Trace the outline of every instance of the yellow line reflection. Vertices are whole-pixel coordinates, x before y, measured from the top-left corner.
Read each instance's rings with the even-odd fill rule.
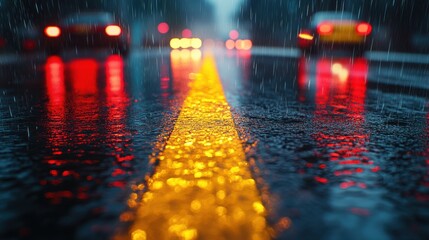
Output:
[[[146,239],[269,239],[269,233],[265,217],[266,213],[254,180],[252,178],[232,117],[229,106],[225,98],[213,56],[206,56],[203,61],[201,70],[195,77],[171,135],[163,152],[159,156],[160,162],[153,176],[148,180],[148,191],[144,194],[133,225],[130,231],[130,238],[135,240]]]

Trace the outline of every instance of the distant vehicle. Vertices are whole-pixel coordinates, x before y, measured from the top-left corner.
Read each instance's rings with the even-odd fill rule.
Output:
[[[346,12],[319,12],[312,16],[309,28],[300,30],[298,37],[298,47],[304,51],[316,52],[323,49],[348,49],[352,50],[357,54],[362,54],[365,49],[366,42],[372,31],[372,27],[368,22],[361,21],[350,13]]]
[[[76,13],[66,17],[57,23],[51,24],[44,28],[45,43],[48,54],[59,54],[63,49],[86,48],[106,48],[123,55],[127,55],[129,51],[130,41],[130,37],[128,29],[121,24],[112,14],[104,12],[84,12],[82,13]]]
[[[0,28],[0,51],[3,52],[30,53],[33,52],[40,48],[40,35],[37,28],[31,25],[25,25],[27,26],[9,27],[4,27]]]

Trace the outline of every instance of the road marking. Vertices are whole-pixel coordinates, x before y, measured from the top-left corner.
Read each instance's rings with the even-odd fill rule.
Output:
[[[129,237],[134,240],[149,239],[270,239],[269,232],[265,217],[266,213],[254,180],[251,175],[247,161],[233,121],[229,106],[224,95],[221,83],[213,56],[206,56],[202,63],[201,71],[197,74],[182,108],[181,112],[164,150],[159,156],[160,161],[153,176],[148,180],[148,190],[143,196],[141,205],[138,209]]]

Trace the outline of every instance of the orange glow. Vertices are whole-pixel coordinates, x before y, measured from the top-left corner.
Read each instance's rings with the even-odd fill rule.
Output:
[[[229,33],[229,37],[233,40],[234,40],[238,39],[239,35],[239,32],[236,30],[231,30]]]
[[[247,40],[237,40],[235,43],[235,48],[239,50],[250,50],[252,47],[252,42],[253,41],[245,39]]]
[[[225,47],[229,50],[233,50],[235,47],[235,41],[230,39],[225,42]]]
[[[328,35],[332,33],[333,33],[334,29],[334,28],[333,24],[329,23],[324,23],[320,24],[317,28],[318,33],[321,35]]]
[[[109,36],[117,36],[121,35],[122,31],[121,27],[117,25],[108,25],[105,29],[105,33]]]
[[[251,40],[243,40],[243,48],[241,49],[246,50],[250,50],[252,48],[253,44]]]
[[[306,40],[313,40],[314,38],[311,34],[305,33],[301,33],[297,36],[300,38]]]
[[[370,34],[372,30],[372,26],[370,24],[366,23],[359,23],[356,28],[356,30],[358,34],[366,36]]]
[[[46,36],[51,37],[53,38],[58,37],[61,35],[61,29],[57,26],[50,26],[46,27],[44,31]]]

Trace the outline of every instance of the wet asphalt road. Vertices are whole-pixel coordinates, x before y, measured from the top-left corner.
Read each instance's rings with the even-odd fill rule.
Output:
[[[428,66],[424,64],[370,61],[364,58],[335,57],[319,58],[255,55],[221,51],[216,54],[217,66],[239,135],[268,213],[268,221],[281,239],[424,239],[429,237],[429,91],[424,81],[429,77]],[[126,59],[116,55],[96,53],[1,62],[0,70],[0,239],[105,239],[132,223],[123,219],[123,213],[136,211],[127,205],[128,196],[156,170],[150,160],[165,143],[174,126],[194,73],[198,72],[204,53],[157,51],[135,51]],[[407,84],[417,80],[418,85]]]

